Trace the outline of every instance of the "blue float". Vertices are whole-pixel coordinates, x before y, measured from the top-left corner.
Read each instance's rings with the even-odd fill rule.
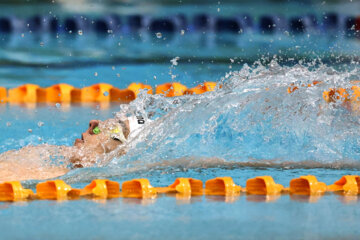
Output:
[[[274,18],[271,16],[263,16],[260,18],[259,27],[260,31],[263,33],[268,34],[272,34],[274,33],[276,29],[275,22]]]
[[[11,33],[13,31],[13,27],[11,22],[9,18],[3,17],[1,18],[0,19],[0,32],[5,33]]]
[[[306,27],[305,25],[302,17],[294,17],[290,19],[289,24],[290,29],[291,33],[296,34],[300,34],[305,32],[306,31]]]
[[[160,19],[155,19],[151,21],[150,20],[149,30],[154,33],[158,32],[165,33],[171,33],[175,32],[176,28],[176,26],[173,20],[169,18],[158,18]]]
[[[241,28],[240,22],[236,21],[238,20],[234,18],[217,18],[215,24],[215,30],[216,32],[225,33],[231,33],[236,34],[240,32]]]

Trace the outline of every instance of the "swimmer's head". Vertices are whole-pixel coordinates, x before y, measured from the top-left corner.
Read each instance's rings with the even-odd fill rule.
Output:
[[[111,152],[126,141],[130,132],[129,126],[129,122],[126,120],[124,121],[116,119],[109,119],[104,121],[94,120],[89,121],[89,128],[81,135],[81,139],[76,139],[74,144],[76,147],[83,148],[87,151],[92,151],[95,153],[99,154]]]

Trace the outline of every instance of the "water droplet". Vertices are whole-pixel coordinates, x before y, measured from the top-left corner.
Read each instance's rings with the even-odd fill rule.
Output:
[[[108,90],[107,92],[106,90],[103,94],[104,96],[108,96],[109,94]]]
[[[32,133],[33,130],[32,129],[28,129],[28,132],[31,133]]]
[[[178,56],[174,58],[170,60],[170,61],[173,66],[177,66],[178,64],[178,60],[179,62],[180,56],[179,58]]]
[[[39,121],[37,124],[37,125],[39,128],[43,126],[44,124],[44,122]]]
[[[6,125],[8,127],[12,126],[11,125],[11,122],[7,122]]]
[[[78,30],[78,35],[82,36],[83,35],[83,31],[82,30]]]
[[[60,103],[56,103],[55,106],[57,106],[55,107],[59,109],[61,106],[61,104]]]
[[[156,33],[156,37],[160,39],[161,37],[162,39],[162,34],[163,33],[160,32]]]

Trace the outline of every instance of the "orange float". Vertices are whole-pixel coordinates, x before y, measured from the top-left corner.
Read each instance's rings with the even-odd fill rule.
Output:
[[[252,179],[247,180],[246,185],[246,191],[248,194],[261,195],[273,195],[280,194],[284,188],[281,184],[276,184],[271,176],[259,176],[261,177],[256,177]]]
[[[6,88],[2,87],[0,87],[0,103],[5,103],[7,100],[7,92]]]
[[[51,180],[53,181],[48,181],[40,183],[37,184],[36,188],[36,192],[37,196],[41,199],[56,200],[64,200],[68,198],[68,195],[72,190],[71,186],[65,183],[64,181],[60,180]]]
[[[147,93],[149,94],[153,94],[153,91],[151,86],[150,85],[146,85],[142,83],[132,83],[128,86],[127,90],[128,89],[134,92],[135,93],[135,97],[137,97],[138,93],[142,90],[148,90]]]
[[[104,83],[98,83],[100,84],[95,84],[91,86],[85,87],[81,89],[78,89],[74,88],[71,92],[71,101],[74,102],[109,102],[110,100],[110,91],[113,87],[112,85]]]
[[[156,94],[162,94],[167,97],[172,97],[179,96],[183,95],[187,88],[186,86],[180,83],[174,82],[172,83],[167,83],[159,85],[156,88]]]
[[[174,183],[170,185],[167,187],[160,187],[156,188],[157,192],[160,193],[178,193],[186,195],[202,195],[203,193],[203,182],[200,180],[195,179],[191,178],[177,178]]]
[[[193,88],[185,90],[184,93],[185,94],[190,94],[188,95],[197,94],[202,94],[209,91],[214,91],[216,87],[217,83],[215,82],[205,82]]]
[[[135,92],[134,91],[129,89],[125,89],[111,88],[110,91],[110,101],[113,102],[128,103],[131,101],[135,100],[136,96]]]
[[[212,179],[211,179],[205,182],[205,193],[208,195],[212,195],[231,196],[240,194],[241,188],[241,187],[236,185],[231,177],[220,177]]]
[[[315,176],[309,175],[307,176],[301,176],[300,178],[292,179],[290,182],[290,186],[289,191],[290,189],[290,194],[305,195],[315,195],[322,194],[326,192],[327,188],[326,184],[322,182],[318,182],[317,178]]]
[[[345,175],[333,184],[329,186],[328,185],[328,190],[333,191],[337,191],[337,192],[341,191],[342,192],[346,195],[356,195],[360,192],[359,191],[360,186],[359,186],[357,181],[359,177],[360,176],[354,175]]]
[[[74,87],[68,84],[60,83],[62,84],[57,84],[49,87],[47,88],[41,88],[37,89],[37,92],[38,102],[53,102],[51,103],[60,102],[71,102],[71,92],[74,88]]]
[[[349,100],[349,95],[346,90],[347,89],[341,88],[336,88],[338,89],[330,88],[329,91],[324,91],[323,94],[323,98],[326,102],[331,103],[329,102],[334,102],[338,100],[347,101]]]
[[[8,101],[11,103],[36,103],[38,99],[37,98],[37,91],[40,87],[38,85],[32,84],[27,84],[11,89],[8,90]]]
[[[0,184],[0,201],[16,201],[29,199],[32,195],[34,195],[32,190],[30,189],[24,189],[19,181],[11,181],[9,182],[5,182]]]
[[[122,184],[122,196],[128,198],[149,198],[151,199],[156,197],[157,195],[157,190],[153,187],[150,184],[149,180],[147,179],[132,179],[134,180],[127,181]]]
[[[298,87],[312,87],[314,86],[323,83],[320,81],[313,81],[312,83],[305,85],[307,84],[301,84],[301,86],[297,86],[293,83],[290,84],[290,87],[288,87],[287,91],[289,94],[300,88]]]
[[[118,182],[112,181],[105,179],[98,179],[94,180],[88,185],[83,189],[81,191],[81,195],[91,195],[96,197],[105,198],[112,198],[119,197],[120,195],[120,185]]]

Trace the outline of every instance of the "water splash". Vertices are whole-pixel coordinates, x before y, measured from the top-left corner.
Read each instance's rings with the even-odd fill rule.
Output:
[[[322,98],[323,91],[331,87],[341,86],[350,87],[349,81],[360,77],[359,69],[355,68],[350,71],[338,71],[330,67],[317,63],[306,66],[300,64],[290,67],[278,65],[274,60],[269,66],[264,66],[259,63],[252,67],[245,65],[240,71],[227,74],[221,81],[222,88],[202,95],[183,96],[176,98],[167,98],[142,94],[138,99],[127,106],[122,106],[122,111],[133,112],[151,116],[155,121],[139,135],[125,146],[127,154],[111,162],[109,166],[129,169],[185,157],[212,158],[222,159],[226,162],[253,162],[272,161],[278,163],[292,163],[310,161],[326,164],[345,162],[357,162],[360,157],[359,141],[358,137],[359,117],[342,107],[340,103],[328,104]],[[290,94],[286,90],[292,83],[299,85],[312,83],[315,80],[323,83],[312,87],[303,87]]]
[[[106,155],[92,168],[72,170],[63,177],[68,182],[85,182],[94,178],[117,177],[162,169],[166,171],[177,171],[191,168],[200,169],[212,167],[263,167],[286,168],[353,168],[360,169],[359,130],[360,123],[358,113],[348,111],[341,102],[327,104],[322,97],[323,92],[331,87],[339,87],[350,88],[350,81],[359,79],[360,73],[358,66],[345,70],[337,70],[317,62],[308,65],[282,66],[275,61],[265,66],[258,62],[253,66],[244,65],[240,71],[230,72],[220,79],[217,90],[200,95],[189,95],[173,98],[168,98],[158,95],[148,95],[145,91],[139,93],[137,99],[129,104],[120,105],[120,114],[141,115],[154,120],[135,137],[115,151]],[[23,146],[29,143],[38,143],[38,136],[33,135],[20,140],[6,143],[15,146]],[[46,142],[52,144],[62,144],[73,140],[78,132],[70,136]],[[68,166],[58,161],[49,161],[45,159],[40,167],[53,166]],[[300,88],[290,94],[287,90],[293,84]],[[321,81],[322,83],[312,87],[305,87],[314,81]],[[124,150],[128,153],[119,157],[114,157]],[[37,159],[34,169],[40,169]],[[19,164],[25,163],[19,159]]]

